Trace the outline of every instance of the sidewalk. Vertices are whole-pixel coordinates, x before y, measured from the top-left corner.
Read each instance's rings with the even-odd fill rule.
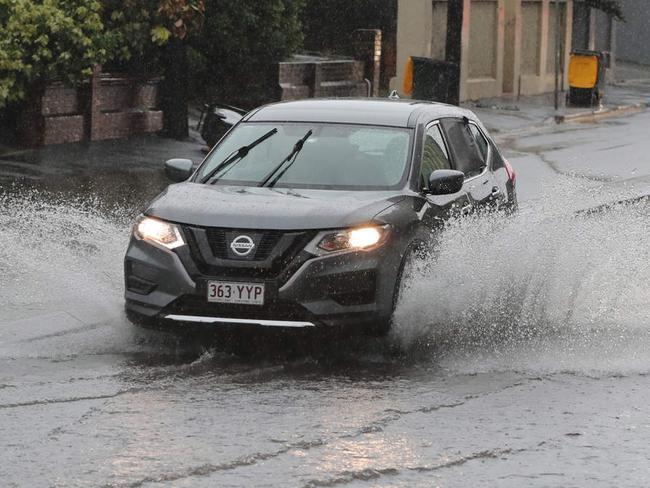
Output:
[[[556,112],[554,108],[554,93],[531,96],[514,97],[510,96],[482,99],[478,101],[464,103],[463,106],[475,112],[492,133],[505,135],[528,131],[541,126],[564,122],[593,121],[609,116],[642,110],[650,106],[650,67],[625,64],[617,66],[617,80],[612,84],[607,85],[602,106],[597,108],[565,107],[566,92],[560,92],[560,109]]]

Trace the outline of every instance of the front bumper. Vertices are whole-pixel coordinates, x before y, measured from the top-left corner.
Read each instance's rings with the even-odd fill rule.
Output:
[[[126,309],[129,317],[137,321],[167,325],[198,324],[213,327],[222,325],[233,326],[249,325],[267,327],[360,327],[369,326],[389,320],[392,312],[394,291],[400,262],[400,253],[387,244],[373,251],[349,252],[318,257],[308,253],[301,248],[267,269],[256,267],[255,263],[230,263],[236,266],[206,266],[195,247],[190,244],[170,251],[132,237],[125,259]],[[264,306],[219,304],[207,302],[207,284],[209,280],[260,282],[265,283],[265,302]]]

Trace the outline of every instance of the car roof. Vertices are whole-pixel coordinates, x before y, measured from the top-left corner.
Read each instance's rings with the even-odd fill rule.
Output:
[[[476,117],[471,111],[454,106],[435,102],[422,101],[403,99],[399,100],[371,98],[365,99],[309,99],[294,101],[274,103],[259,108],[251,112],[245,117],[243,121],[258,122],[303,122],[357,124],[402,127],[415,127],[418,122],[424,122],[443,117],[468,117],[476,121]]]

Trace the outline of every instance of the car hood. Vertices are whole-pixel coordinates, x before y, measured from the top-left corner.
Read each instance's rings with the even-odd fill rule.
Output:
[[[273,229],[290,230],[340,228],[368,222],[377,214],[404,198],[402,191],[357,191],[305,190],[212,185],[185,182],[170,186],[153,201],[146,214],[173,222],[199,226],[253,229]]]

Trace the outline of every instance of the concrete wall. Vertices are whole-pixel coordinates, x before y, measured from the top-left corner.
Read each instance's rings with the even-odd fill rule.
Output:
[[[503,87],[504,93],[514,93],[518,88],[518,82],[520,74],[522,58],[521,59],[522,45],[522,9],[520,0],[506,0],[505,5],[504,47]]]
[[[461,89],[460,94],[461,100],[473,100],[485,97],[491,97],[501,95],[503,88],[504,32],[505,0],[465,0],[465,11],[463,25],[463,29],[461,77]]]
[[[504,93],[520,93],[526,95],[548,92],[554,89],[555,67],[556,18],[554,0],[464,0],[464,14],[461,41],[462,49],[460,101],[498,96]],[[392,87],[401,90],[406,62],[409,56],[420,56],[444,60],[446,33],[446,0],[398,0],[397,50],[397,77],[393,80]],[[573,4],[572,0],[561,0],[560,9],[563,48],[562,59],[565,75],[571,46],[571,39]]]
[[[622,0],[623,12],[627,22],[618,22],[616,28],[616,47],[617,59],[625,61],[650,65],[650,6],[647,0]]]
[[[507,4],[506,18],[508,19],[506,31],[507,38],[513,40],[507,44],[512,54],[506,55],[504,93],[531,95],[553,91],[555,83],[555,59],[556,37],[556,6],[554,0],[510,0]],[[573,1],[569,0],[560,2],[560,20],[562,53],[561,58],[563,77],[563,86],[566,86],[566,76],[571,45]]]
[[[411,56],[428,57],[438,58],[440,48],[435,49],[436,56],[432,56],[433,32],[434,19],[433,15],[435,2],[428,0],[398,0],[397,39],[397,61],[396,78],[391,81],[391,88],[396,89],[403,96],[402,87],[407,59]],[[436,25],[436,39],[442,39],[440,43],[436,41],[436,45],[444,46],[446,32],[446,20],[444,24],[444,33],[441,33],[439,20]],[[442,14],[436,8],[436,18],[438,21]],[[444,47],[441,48],[444,54]]]
[[[462,46],[461,81],[460,95],[462,100],[496,96],[501,93],[503,80],[504,16],[504,0],[465,0],[465,10],[463,22]],[[445,55],[447,17],[447,2],[443,0],[398,0],[397,42],[397,75],[390,85],[401,92],[405,68],[408,57],[415,56],[444,59]]]

